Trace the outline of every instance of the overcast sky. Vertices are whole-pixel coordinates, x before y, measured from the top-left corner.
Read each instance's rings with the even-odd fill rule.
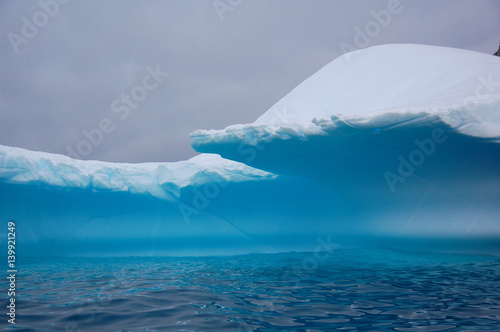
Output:
[[[500,1],[477,1],[415,1],[401,0],[399,5],[393,1],[227,0],[117,1],[61,0],[45,0],[35,1],[1,0],[0,5],[1,44],[0,65],[0,144],[48,152],[75,155],[81,158],[121,162],[174,161],[188,159],[196,154],[190,146],[188,134],[197,129],[221,129],[231,124],[252,122],[299,83],[344,52],[346,45],[358,48],[388,43],[413,43],[439,45],[472,50],[491,54],[497,50],[500,37]],[[367,29],[370,35],[360,36],[359,32]]]

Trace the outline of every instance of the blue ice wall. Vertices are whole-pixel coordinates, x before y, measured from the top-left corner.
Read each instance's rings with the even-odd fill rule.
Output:
[[[246,142],[245,149],[255,148],[253,158],[241,153],[241,141],[229,134],[212,145],[212,137],[195,136],[192,143],[198,151],[219,153],[224,157],[270,172],[275,175],[240,178],[249,168],[233,168],[230,175],[200,171],[174,194],[164,197],[155,190],[127,191],[92,186],[72,187],[50,184],[41,180],[20,182],[5,180],[0,183],[0,191],[3,206],[0,215],[1,220],[17,220],[19,255],[32,256],[227,255],[258,252],[311,251],[326,241],[331,246],[370,246],[411,250],[500,254],[500,146],[496,140],[473,137],[461,133],[436,117],[418,115],[397,125],[385,126],[357,126],[335,119],[317,124],[323,129],[319,134],[292,133],[270,136],[250,128],[239,136],[252,137],[252,144]],[[31,165],[37,164],[36,158],[50,160],[52,156],[42,154],[31,160]],[[171,190],[175,183],[163,183],[163,187]],[[116,163],[116,174],[125,173]],[[2,160],[11,160],[5,154]]]
[[[189,160],[171,163],[119,164],[94,161],[80,161],[63,156],[0,146],[0,220],[17,222],[17,251],[22,256],[229,255],[259,252],[309,251],[330,246],[371,246],[412,250],[500,254],[500,62],[498,57],[469,51],[421,45],[384,45],[341,56],[299,85],[252,124],[231,126],[223,130],[199,130],[191,134],[193,148],[202,154]],[[0,242],[7,238],[2,232]]]

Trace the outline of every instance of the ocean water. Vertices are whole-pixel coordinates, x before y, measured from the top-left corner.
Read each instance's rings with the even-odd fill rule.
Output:
[[[87,258],[18,258],[16,317],[15,328],[2,319],[2,329],[16,331],[326,331],[500,331],[500,259],[486,256],[409,253],[384,250],[352,249],[339,249],[328,252],[314,253],[259,254],[225,257]],[[7,302],[7,293],[2,291],[3,309]],[[1,289],[7,289],[7,284],[2,280]]]

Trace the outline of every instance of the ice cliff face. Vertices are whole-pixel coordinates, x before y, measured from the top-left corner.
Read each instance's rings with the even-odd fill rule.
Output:
[[[189,160],[172,163],[152,163],[132,164],[77,160],[61,155],[30,151],[23,149],[4,146],[0,146],[0,172],[3,182],[13,184],[29,184],[44,187],[67,189],[78,189],[98,191],[126,192],[135,194],[148,195],[164,200],[175,201],[180,195],[181,190],[190,185],[203,185],[212,181],[231,182],[237,182],[255,180],[264,180],[275,176],[267,172],[252,168],[243,164],[224,159],[217,155],[211,154],[204,154],[194,157]]]
[[[190,160],[173,163],[117,164],[94,161],[79,161],[66,157],[0,146],[0,192],[4,200],[1,219],[18,219],[18,231],[24,237],[20,249],[24,255],[173,255],[227,254],[297,250],[313,250],[324,239],[346,246],[369,245],[408,249],[500,253],[500,59],[491,55],[440,47],[416,45],[384,45],[341,56],[303,82],[252,124],[231,126],[223,130],[198,130],[191,135],[193,148],[204,153]]]

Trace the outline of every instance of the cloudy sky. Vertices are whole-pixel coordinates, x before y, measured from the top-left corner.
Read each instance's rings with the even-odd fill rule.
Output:
[[[80,158],[122,162],[173,161],[186,159],[196,154],[189,145],[189,133],[197,129],[220,129],[232,124],[252,122],[298,84],[326,64],[345,52],[345,46],[359,48],[388,43],[413,43],[439,45],[472,50],[491,54],[497,50],[500,37],[500,1],[432,1],[393,0],[389,1],[257,0],[197,0],[135,1],[44,0],[34,1],[2,0],[0,4],[1,47],[0,60],[0,144],[76,156]],[[368,30],[369,35],[359,36]]]

